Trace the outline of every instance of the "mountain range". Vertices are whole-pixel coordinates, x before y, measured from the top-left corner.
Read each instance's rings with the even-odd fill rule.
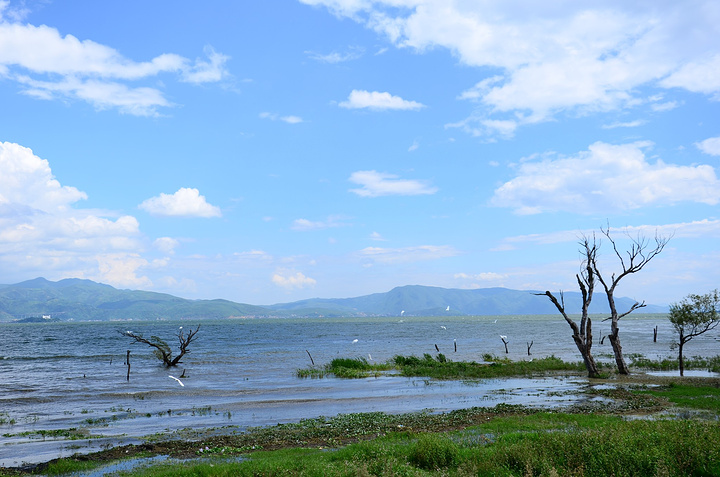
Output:
[[[264,317],[322,317],[383,316],[439,316],[533,314],[554,314],[558,312],[546,296],[536,296],[539,291],[515,290],[503,288],[465,289],[450,289],[416,285],[400,286],[386,292],[352,298],[326,299],[318,298],[265,306],[243,304],[221,299],[207,300],[191,300],[156,292],[117,289],[111,286],[84,279],[66,279],[55,282],[39,278],[11,285],[0,285],[0,321],[87,321],[181,319],[208,319]],[[565,292],[564,297],[567,310],[572,313],[580,313],[581,294],[576,292]],[[609,312],[604,295],[596,294],[590,312],[600,314]],[[636,301],[629,298],[615,298],[619,310],[627,310]],[[648,305],[641,310],[645,313],[665,313],[669,310],[666,306]]]

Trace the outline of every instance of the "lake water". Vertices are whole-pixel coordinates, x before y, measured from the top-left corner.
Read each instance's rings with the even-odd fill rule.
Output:
[[[311,366],[310,355],[318,367],[337,357],[362,357],[382,363],[396,355],[437,355],[436,347],[452,361],[481,361],[484,353],[506,356],[500,335],[508,336],[510,359],[528,359],[526,343],[533,341],[531,358],[553,355],[572,361],[580,360],[568,325],[559,316],[487,316],[465,317],[236,320],[202,321],[198,337],[178,369],[165,370],[146,345],[135,343],[118,332],[129,330],[147,337],[158,335],[176,349],[178,327],[196,327],[197,322],[148,322],[0,324],[0,466],[15,466],[131,442],[155,433],[218,427],[237,430],[342,413],[378,411],[393,413],[427,410],[438,412],[475,406],[493,406],[502,402],[534,406],[571,404],[585,398],[575,392],[587,384],[587,378],[524,378],[462,382],[388,376],[354,380],[297,378],[296,370]],[[670,345],[674,335],[669,322],[663,315],[631,315],[621,321],[621,337],[625,353],[639,353],[652,359],[673,356]],[[686,347],[686,356],[717,356],[716,333],[695,339]],[[612,361],[610,344],[599,345],[600,336],[609,332],[609,324],[596,321],[594,355],[601,361]],[[50,437],[43,431],[72,428],[87,438],[72,440]],[[126,351],[131,350],[129,382],[125,363]],[[653,343],[653,327],[659,326],[658,343]],[[185,371],[182,387],[170,375],[178,377]]]

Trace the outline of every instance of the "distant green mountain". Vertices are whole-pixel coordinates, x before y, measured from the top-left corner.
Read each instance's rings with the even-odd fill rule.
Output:
[[[491,288],[468,290],[413,285],[394,288],[390,292],[343,299],[313,299],[269,306],[273,310],[289,312],[293,311],[298,312],[309,308],[331,310],[351,315],[383,315],[398,316],[402,313],[407,316],[539,314],[554,314],[558,312],[546,296],[536,296],[537,291],[522,291],[503,288]],[[582,295],[576,291],[564,293],[566,308],[571,314],[581,312]],[[605,295],[597,294],[590,309],[591,313],[610,313]],[[635,301],[628,298],[616,298],[616,303],[621,310],[629,309]],[[667,313],[667,307],[648,305],[642,311],[648,313]]]
[[[388,292],[343,299],[313,299],[267,306],[257,306],[222,300],[189,300],[162,293],[132,290],[120,290],[108,285],[80,279],[67,279],[54,282],[40,278],[11,285],[0,285],[0,321],[39,321],[62,320],[85,321],[179,319],[217,319],[233,317],[283,317],[408,316],[493,315],[522,314],[554,314],[558,312],[545,296],[536,296],[535,292],[496,288],[470,290],[452,289],[414,285],[395,288]],[[581,295],[577,293],[565,293],[566,308],[571,314],[580,312]],[[604,297],[597,295],[590,311],[594,313],[608,313],[608,307]],[[617,298],[617,305],[622,310],[628,309],[635,301],[628,298]],[[666,313],[667,307],[649,305],[642,310],[647,313]]]
[[[100,320],[145,319],[149,320],[190,318],[195,319],[224,318],[235,316],[247,316],[266,315],[268,310],[262,307],[235,303],[227,300],[189,300],[165,294],[143,291],[120,290],[108,285],[97,283],[89,280],[69,279],[52,282],[42,278],[38,278],[13,285],[0,286],[0,321],[9,321],[47,315],[64,321],[69,320],[81,321]]]

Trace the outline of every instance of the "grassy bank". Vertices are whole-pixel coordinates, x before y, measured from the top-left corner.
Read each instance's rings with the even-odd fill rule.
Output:
[[[214,459],[197,462],[161,464],[146,468],[137,468],[121,475],[156,476],[226,476],[291,475],[329,476],[371,475],[406,476],[445,475],[452,476],[485,475],[508,476],[547,475],[619,476],[644,475],[686,476],[691,475],[720,475],[720,427],[715,422],[682,420],[642,420],[626,421],[617,416],[562,413],[532,412],[526,413],[485,416],[485,422],[456,430],[442,431],[427,431],[402,427],[380,433],[376,437],[342,446],[328,446],[308,443],[278,450],[254,452],[241,461]]]

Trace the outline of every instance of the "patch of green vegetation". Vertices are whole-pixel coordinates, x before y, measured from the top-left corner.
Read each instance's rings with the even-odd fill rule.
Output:
[[[631,366],[638,368],[656,371],[665,371],[678,370],[679,368],[677,357],[670,357],[659,360],[653,360],[646,358],[642,355],[638,354],[627,355],[631,360]],[[706,370],[712,372],[720,372],[720,356],[705,358],[706,357],[694,356],[696,357],[684,359],[684,365],[685,369]]]
[[[81,460],[61,458],[54,461],[48,464],[47,467],[42,470],[43,475],[54,476],[66,475],[89,471],[102,465],[102,462],[95,462],[88,460]]]
[[[72,440],[87,439],[92,438],[87,433],[77,429],[78,428],[70,428],[66,429],[38,430],[19,432],[21,433],[9,434],[3,434],[4,437],[26,437],[32,439],[65,439]]]
[[[4,425],[8,424],[9,425],[13,425],[16,423],[16,419],[10,417],[9,413],[5,412],[0,412],[0,425]]]
[[[635,391],[640,394],[648,394],[665,398],[679,407],[708,410],[712,411],[716,413],[720,413],[720,388],[707,386],[699,387],[671,383],[670,385],[655,389]]]
[[[371,364],[364,358],[337,358],[323,367],[314,367],[297,370],[297,376],[303,378],[322,378],[330,374],[342,378],[362,378],[380,375],[389,370],[396,369],[404,376],[419,376],[440,379],[481,379],[514,376],[523,376],[543,374],[560,371],[579,372],[584,372],[585,368],[582,362],[571,363],[565,362],[554,356],[536,359],[513,361],[507,358],[499,358],[489,354],[482,355],[485,362],[481,363],[473,362],[454,362],[449,360],[441,353],[434,357],[429,354],[425,354],[421,357],[411,356],[395,356],[389,363]]]
[[[485,363],[469,362],[454,362],[447,360],[445,356],[441,354],[434,358],[426,353],[422,358],[411,356],[395,356],[394,362],[404,376],[422,376],[440,379],[477,379],[544,374],[549,372],[562,371],[582,372],[586,369],[582,363],[567,363],[554,356],[530,360],[512,361],[506,358],[500,358],[490,355],[484,355]]]
[[[355,378],[376,377],[393,368],[392,364],[386,363],[370,364],[366,358],[336,358],[321,368],[315,367],[297,370],[297,376],[303,378],[322,378],[329,374],[342,378]]]

